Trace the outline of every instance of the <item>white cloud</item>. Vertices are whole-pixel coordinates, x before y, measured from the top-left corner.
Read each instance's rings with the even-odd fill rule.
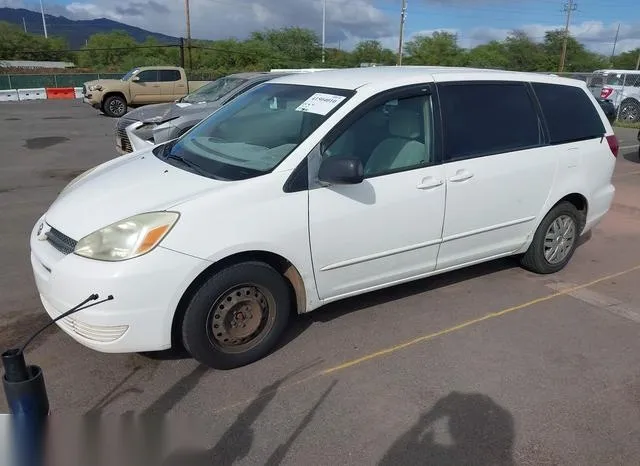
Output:
[[[570,34],[592,51],[605,54],[611,54],[618,23],[605,25],[602,21],[585,21],[570,26]],[[463,39],[470,47],[494,40],[504,40],[512,30],[507,29],[490,28],[475,28],[463,35]],[[640,47],[640,24],[632,24],[622,23],[616,49],[617,54]],[[530,24],[517,27],[535,41],[542,41],[546,32],[552,30],[563,29],[563,25],[550,25]]]
[[[322,24],[322,0],[190,0],[192,37],[201,39],[244,38],[254,31],[289,26],[298,26],[314,30],[320,35]],[[113,0],[106,2],[95,0],[75,0],[67,6],[45,0],[46,13],[66,16],[72,19],[90,19],[104,17],[153,31],[178,37],[186,35],[184,4],[182,0]],[[327,45],[349,50],[359,41],[365,39],[378,39],[387,47],[396,51],[398,44],[398,16],[383,5],[378,9],[375,0],[327,0]],[[605,24],[600,21],[585,21],[571,26],[571,34],[593,51],[609,54],[613,45],[617,24]],[[437,30],[458,33],[460,46],[471,47],[493,40],[503,40],[511,30],[502,28],[479,27],[465,30],[432,28],[406,35],[407,41],[417,34],[429,34]],[[640,24],[622,23],[617,50],[623,52],[640,46]],[[452,5],[505,4],[525,3],[533,0],[441,0],[413,0],[425,3]],[[523,30],[535,40],[542,41],[547,30],[563,28],[562,24],[550,25],[534,24],[514,25],[514,29]],[[20,7],[25,6],[39,12],[39,4],[34,0],[0,0],[0,6]]]

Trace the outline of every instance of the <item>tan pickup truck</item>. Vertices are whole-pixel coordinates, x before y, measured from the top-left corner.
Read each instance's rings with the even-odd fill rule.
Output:
[[[127,112],[128,107],[135,107],[150,104],[172,102],[183,97],[208,83],[210,81],[188,81],[184,69],[179,67],[163,66],[133,68],[120,79],[101,79],[84,83],[83,90],[83,101],[111,117],[119,118]]]

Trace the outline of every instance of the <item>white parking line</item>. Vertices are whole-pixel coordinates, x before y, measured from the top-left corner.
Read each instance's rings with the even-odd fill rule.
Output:
[[[636,145],[625,146],[621,146],[620,149],[621,150],[635,149],[640,147],[640,145],[636,144]]]
[[[633,308],[616,299],[600,293],[591,290],[586,288],[582,288],[566,293],[569,295],[586,303],[608,312],[636,323],[640,323],[640,314]],[[547,287],[559,292],[563,290],[575,288],[575,284],[559,282],[548,284]]]

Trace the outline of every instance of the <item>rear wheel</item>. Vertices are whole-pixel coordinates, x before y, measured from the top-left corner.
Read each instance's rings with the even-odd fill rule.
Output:
[[[620,107],[620,120],[630,122],[640,122],[640,102],[633,99],[630,99],[623,101]]]
[[[127,104],[124,98],[118,95],[114,95],[106,98],[103,105],[104,112],[107,116],[111,117],[118,118],[122,117],[127,111]]]
[[[275,346],[285,330],[292,307],[291,294],[285,278],[274,269],[266,264],[258,262],[246,262],[228,267],[209,278],[194,295],[186,310],[182,326],[182,335],[184,346],[194,359],[203,364],[216,369],[229,369],[249,364],[258,360],[267,355]]]
[[[527,269],[536,273],[545,274],[554,273],[564,268],[571,258],[577,246],[579,237],[579,231],[581,227],[580,214],[576,207],[569,202],[563,201],[555,206],[545,217],[537,229],[531,244],[521,260],[522,266]]]

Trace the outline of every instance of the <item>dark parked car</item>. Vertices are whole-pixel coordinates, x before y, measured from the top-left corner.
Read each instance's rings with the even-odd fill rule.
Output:
[[[616,112],[615,107],[612,101],[607,99],[597,97],[596,99],[602,108],[609,121],[613,124],[616,119]]]

